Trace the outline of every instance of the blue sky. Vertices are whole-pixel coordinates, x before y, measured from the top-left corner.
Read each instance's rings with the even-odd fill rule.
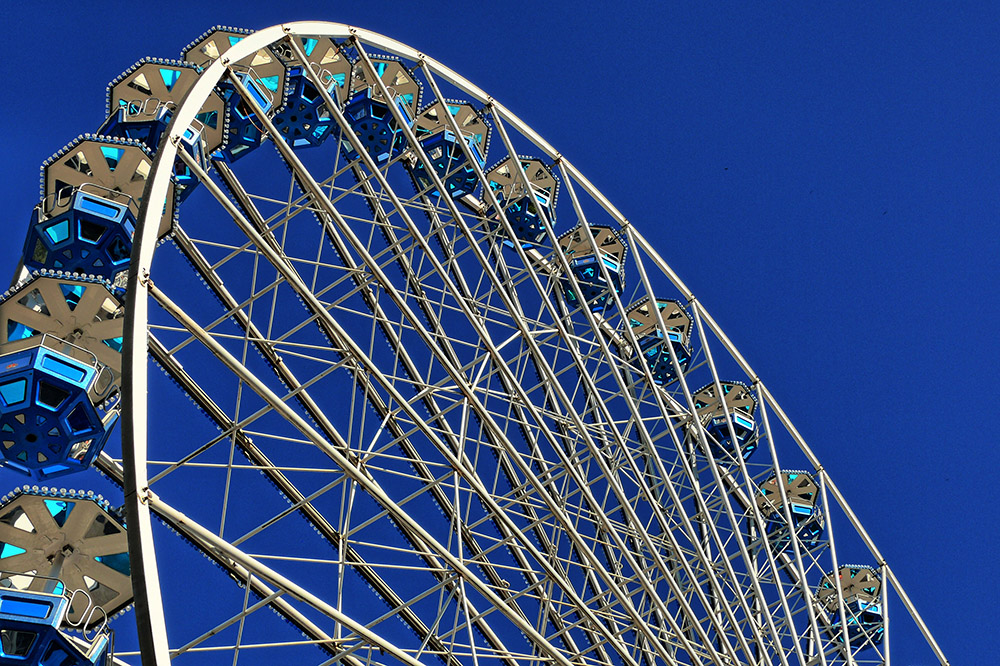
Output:
[[[990,663],[982,637],[995,622],[998,496],[989,471],[1000,463],[990,419],[1000,415],[990,396],[999,367],[991,350],[999,318],[995,285],[1000,251],[998,133],[1000,7],[993,3],[910,3],[904,13],[896,3],[867,3],[862,10],[748,3],[700,3],[696,9],[642,2],[584,5],[573,3],[367,3],[363,5],[287,1],[280,3],[7,3],[3,9],[5,51],[0,125],[6,129],[0,166],[4,239],[0,262],[13,270],[31,209],[38,199],[38,164],[82,132],[95,130],[102,120],[105,84],[144,55],[175,58],[186,44],[214,24],[259,28],[286,20],[319,19],[348,23],[386,34],[430,54],[494,95],[561,151],[652,240],[763,378],[842,490],[898,575],[953,664]]]

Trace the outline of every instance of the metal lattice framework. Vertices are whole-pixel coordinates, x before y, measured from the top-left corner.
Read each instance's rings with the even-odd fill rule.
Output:
[[[889,599],[900,600],[893,617],[912,618],[940,663],[948,663],[887,564],[829,476],[760,379],[692,293],[636,228],[557,151],[485,92],[421,52],[377,34],[339,24],[306,22],[246,33],[232,29],[209,31],[184,53],[197,68],[172,61],[144,61],[115,81],[112,103],[127,107],[137,79],[147,98],[167,93],[148,83],[158,62],[182,69],[185,97],[174,107],[142,194],[128,277],[122,370],[123,460],[102,453],[96,466],[123,488],[142,663],[258,663],[553,664],[889,664]],[[198,153],[189,141],[199,133],[227,149]],[[175,549],[177,534],[195,549]],[[151,118],[157,107],[136,103]]]

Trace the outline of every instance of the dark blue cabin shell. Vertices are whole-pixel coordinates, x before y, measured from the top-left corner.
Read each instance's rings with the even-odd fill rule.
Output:
[[[166,106],[161,106],[149,114],[144,113],[141,105],[132,104],[118,108],[98,131],[100,135],[131,139],[142,142],[153,151],[158,151],[160,142],[173,114],[171,109]]]
[[[0,588],[0,666],[105,666],[109,661],[109,644],[107,634],[99,635],[93,645],[89,656],[68,639],[59,629],[70,600],[61,595],[23,591],[10,588]]]
[[[823,522],[816,508],[792,503],[790,509],[795,527],[795,533],[801,546],[811,550],[824,542],[824,529]],[[778,555],[791,548],[791,534],[787,527],[783,513],[776,513],[766,517],[765,527],[769,544]]]
[[[257,111],[239,95],[231,82],[220,83],[220,88],[229,110],[228,134],[223,147],[212,154],[230,164],[234,162],[262,144],[264,133],[263,125],[257,116]],[[271,112],[274,107],[274,97],[278,92],[277,88],[271,89],[270,84],[277,86],[278,82],[272,78],[260,79],[248,73],[235,74],[247,90],[258,108],[265,114]]]
[[[400,155],[406,144],[405,136],[387,104],[383,100],[373,97],[373,91],[369,88],[355,94],[345,106],[344,115],[361,145],[379,166]],[[404,97],[397,96],[394,102],[410,127],[413,123],[412,113]],[[343,138],[341,147],[346,159],[352,161],[360,157],[347,138]]]
[[[48,479],[88,468],[104,446],[114,423],[105,427],[88,394],[97,372],[96,368],[45,346],[40,338],[34,345],[0,356],[0,457],[5,466],[38,479]]]
[[[273,122],[286,141],[294,148],[316,147],[322,144],[332,132],[335,122],[326,106],[320,93],[312,83],[301,67],[291,67],[288,73],[291,90],[284,109],[273,118]],[[344,85],[346,77],[334,77],[328,91],[336,100],[335,88]]]
[[[758,440],[756,436],[757,426],[752,416],[742,410],[730,410],[730,415],[732,422],[732,432],[724,414],[713,417],[705,426],[706,433],[709,437],[709,446],[712,454],[718,461],[724,461],[732,459],[738,455],[747,461],[757,448]],[[735,432],[735,441],[731,435]]]
[[[552,211],[546,204],[542,197],[525,195],[505,203],[500,201],[501,207],[505,216],[512,228],[516,239],[523,248],[527,249],[543,243],[546,237],[547,220],[552,220]],[[498,221],[489,223],[492,229],[499,229],[503,232],[502,226],[499,221],[499,215],[492,210],[486,214]],[[505,238],[504,243],[512,247],[514,243]]]
[[[578,307],[584,304],[594,311],[602,311],[608,306],[612,288],[617,294],[621,294],[624,286],[623,272],[624,268],[615,258],[602,252],[597,255],[592,254],[574,257],[570,261],[570,268],[579,285],[580,293],[576,293],[569,279],[563,279],[563,289],[566,300],[572,307]],[[600,266],[602,262],[611,280],[611,285],[606,281]]]
[[[94,275],[113,281],[116,275],[128,268],[136,222],[132,210],[127,206],[78,189],[72,193],[71,205],[64,213],[42,220],[40,207],[35,207],[23,251],[24,266],[30,271],[45,269]]]
[[[862,649],[883,643],[884,638],[884,625],[883,606],[877,601],[855,600],[845,603],[845,614],[849,637],[852,649]],[[844,639],[841,624],[839,611],[829,613],[830,622],[829,633],[837,643],[843,643]]]
[[[881,582],[878,571],[871,567],[856,565],[843,565],[835,571],[824,576],[816,593],[817,600],[823,604],[830,620],[826,631],[836,643],[844,644],[844,623],[852,651],[868,648],[881,643],[884,638],[885,624]],[[844,622],[841,621],[838,586],[843,593]]]
[[[677,379],[672,357],[676,358],[682,372],[687,372],[691,358],[691,350],[684,344],[681,334],[675,331],[668,331],[666,338],[658,334],[651,334],[644,336],[638,340],[640,351],[639,355],[643,362],[649,369],[654,383],[658,385],[666,385]]]

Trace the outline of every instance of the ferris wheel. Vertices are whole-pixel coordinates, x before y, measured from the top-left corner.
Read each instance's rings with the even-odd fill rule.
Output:
[[[33,215],[15,285],[0,303],[0,421],[5,465],[46,484],[19,489],[0,502],[0,614],[9,621],[0,656],[29,659],[54,645],[74,663],[432,664],[698,664],[889,664],[893,624],[910,623],[922,633],[934,658],[948,663],[870,536],[763,382],[640,230],[658,219],[628,221],[566,158],[492,97],[432,58],[382,35],[338,24],[303,22],[250,31],[217,26],[189,44],[178,60],[142,59],[109,85],[105,125],[71,143],[43,165],[43,196]],[[93,493],[53,489],[49,482],[92,467],[123,489],[124,514]],[[114,651],[110,630],[133,624],[137,649]],[[120,420],[121,456],[103,449]],[[48,603],[45,619],[28,611]]]

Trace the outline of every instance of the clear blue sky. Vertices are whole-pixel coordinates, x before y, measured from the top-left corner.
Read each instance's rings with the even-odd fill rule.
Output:
[[[67,142],[101,124],[106,83],[143,56],[177,57],[182,47],[215,23],[255,28],[289,20],[326,19],[373,29],[424,51],[490,92],[572,160],[657,246],[765,380],[848,498],[914,600],[953,664],[992,664],[998,592],[998,493],[992,477],[1000,462],[993,419],[1000,416],[990,393],[1000,369],[994,349],[998,317],[1000,98],[1000,3],[864,3],[860,9],[804,8],[807,3],[697,3],[697,9],[628,1],[589,5],[559,1],[543,3],[326,3],[285,0],[271,3],[7,2],[1,10],[4,38],[0,209],[3,213],[0,263],[12,273],[31,209],[38,199],[38,165]],[[0,493],[21,480],[2,475]]]

